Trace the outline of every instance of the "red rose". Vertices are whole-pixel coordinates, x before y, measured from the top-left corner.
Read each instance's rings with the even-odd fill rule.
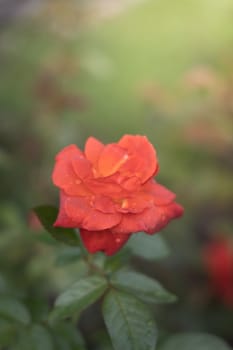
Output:
[[[104,251],[107,255],[111,255],[118,251],[127,241],[132,233],[143,231],[149,234],[154,234],[167,225],[169,221],[182,215],[184,209],[175,202],[175,194],[171,192],[156,182],[153,177],[158,171],[158,162],[154,148],[145,136],[139,136],[125,135],[116,143],[105,145],[93,137],[88,138],[84,152],[74,145],[66,146],[57,156],[52,178],[55,185],[60,188],[60,210],[54,226],[79,228],[83,242],[89,252],[94,253],[98,251]]]
[[[233,307],[233,244],[225,239],[219,238],[209,243],[205,248],[203,254],[204,264],[210,280],[210,283],[215,294],[217,296],[227,305]]]

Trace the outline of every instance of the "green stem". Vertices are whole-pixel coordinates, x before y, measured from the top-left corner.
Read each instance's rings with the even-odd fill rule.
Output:
[[[107,277],[105,271],[97,266],[97,265],[93,263],[93,260],[94,256],[90,254],[87,253],[86,249],[85,249],[81,240],[79,236],[80,245],[79,245],[83,260],[88,265],[89,269],[90,272],[94,272],[101,275],[102,276]]]
[[[86,259],[84,259],[87,264],[89,268],[90,272],[94,272],[101,275],[102,276],[106,277],[106,272],[95,264],[93,262],[93,255],[89,254],[84,258]]]

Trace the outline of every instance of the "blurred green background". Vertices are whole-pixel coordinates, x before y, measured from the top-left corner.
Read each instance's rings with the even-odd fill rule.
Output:
[[[74,143],[82,148],[86,139],[90,134],[106,142],[116,142],[124,133],[147,135],[156,148],[160,163],[158,181],[177,193],[177,199],[185,208],[184,218],[170,224],[162,233],[171,248],[171,256],[154,264],[141,261],[134,261],[138,268],[160,278],[167,287],[179,296],[180,300],[175,306],[158,307],[156,311],[161,327],[169,331],[184,330],[194,330],[207,331],[223,337],[232,342],[233,309],[214,294],[209,283],[202,257],[204,246],[213,239],[220,236],[232,240],[233,229],[232,225],[233,187],[232,181],[233,157],[233,0],[140,0],[101,0],[89,1],[85,0],[27,1],[5,0],[0,3],[0,221],[1,228],[0,245],[0,272],[4,287],[15,291],[25,299],[49,300],[80,273],[72,264],[68,270],[53,266],[56,253],[60,248],[46,243],[42,236],[38,234],[35,220],[30,213],[30,208],[43,203],[58,204],[58,193],[50,179],[55,155],[63,146]],[[95,326],[98,331],[98,319]]]

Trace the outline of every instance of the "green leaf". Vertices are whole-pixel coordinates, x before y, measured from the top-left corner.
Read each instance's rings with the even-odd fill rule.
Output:
[[[153,319],[149,311],[145,305],[132,296],[116,291],[111,291],[106,297],[103,304],[103,317],[114,347],[117,350],[127,349],[128,350],[146,350],[155,349],[155,346],[157,338],[157,330]]]
[[[56,259],[56,265],[58,266],[62,266],[76,262],[81,256],[81,252],[79,248],[77,247],[68,247],[65,249],[63,249],[61,253],[59,253]]]
[[[53,330],[56,346],[56,350],[69,350],[67,349],[74,350],[84,350],[86,349],[84,340],[81,334],[77,328],[73,323],[69,322],[62,322],[57,325],[56,326]]]
[[[176,296],[175,296],[163,288],[163,286],[157,281],[147,276],[137,272],[133,271],[119,271],[111,277],[111,283],[116,287],[124,291],[132,293],[141,300],[145,302],[152,303],[168,303],[176,301]]]
[[[182,333],[173,336],[163,343],[159,350],[175,350],[179,349],[184,350],[182,349],[195,350],[232,350],[224,341],[217,337],[212,335],[201,333]]]
[[[159,234],[153,235],[149,235],[142,232],[132,235],[129,241],[126,246],[131,250],[133,254],[141,257],[145,259],[151,260],[160,259],[165,257],[169,255],[169,249],[164,241]]]
[[[2,275],[0,273],[0,293],[3,293],[7,291],[7,286],[8,288],[7,283]]]
[[[78,246],[80,243],[78,236],[74,229],[69,228],[55,227],[53,225],[56,220],[58,213],[58,209],[52,206],[39,206],[33,209],[38,218],[43,226],[52,236],[54,238],[59,241],[68,245],[74,246]]]
[[[30,323],[31,319],[30,315],[28,311],[24,305],[16,299],[12,297],[6,296],[1,296],[0,299],[0,316],[8,320],[10,320],[14,321],[27,325]]]
[[[54,338],[55,348],[57,350],[73,350],[72,345],[65,339],[64,338],[62,335],[58,334],[54,334]],[[79,350],[79,348],[76,349]]]
[[[12,348],[15,350],[55,350],[52,337],[48,330],[43,326],[38,324],[34,324],[34,325],[26,330],[22,331],[20,334],[19,339],[17,339],[15,346]]]
[[[57,320],[73,315],[73,314],[81,311],[93,303],[103,294],[107,287],[107,282],[105,278],[98,276],[92,276],[81,279],[73,285],[58,297],[55,303],[55,307],[50,316],[50,322],[52,323]]]
[[[29,345],[31,345],[30,349],[33,350],[54,350],[52,338],[48,330],[44,327],[38,324],[36,324],[31,327],[31,328],[28,335],[28,343],[32,343]]]
[[[6,346],[12,343],[12,341],[15,337],[16,331],[16,324],[13,322],[7,320],[1,319],[0,320],[0,343],[2,346]]]

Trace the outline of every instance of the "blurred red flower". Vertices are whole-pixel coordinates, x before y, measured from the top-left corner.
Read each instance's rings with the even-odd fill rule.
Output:
[[[218,239],[208,244],[205,248],[203,256],[205,265],[210,281],[213,291],[223,302],[225,305],[233,307],[233,243],[225,239]]]
[[[89,252],[94,253],[98,251],[104,251],[106,255],[111,255],[118,251],[127,241],[132,233],[143,231],[149,234],[154,234],[167,225],[169,221],[182,215],[184,209],[175,202],[175,194],[156,182],[152,177],[157,173],[159,168],[155,150],[152,145],[145,136],[124,135],[118,143],[105,145],[93,137],[87,138],[84,153],[74,145],[66,146],[57,156],[52,178],[55,185],[60,188],[60,207],[58,216],[54,226],[79,228],[83,242]]]

